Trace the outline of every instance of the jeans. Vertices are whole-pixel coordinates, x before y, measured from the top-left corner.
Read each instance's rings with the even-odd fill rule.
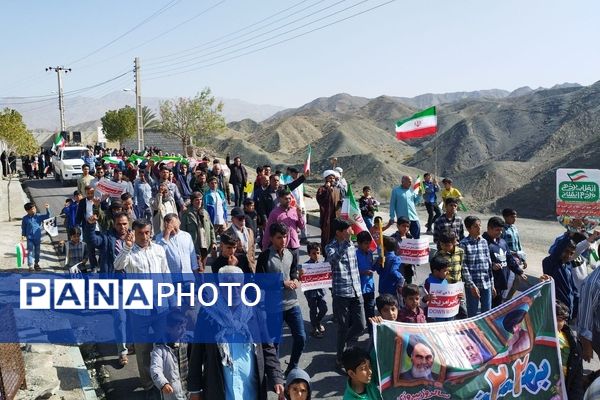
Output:
[[[117,349],[118,355],[128,355],[128,350],[126,346],[126,315],[125,310],[119,309],[117,310],[113,310],[113,325],[115,337],[115,340],[117,344]]]
[[[431,230],[434,222],[441,215],[441,211],[438,205],[434,202],[435,203],[430,203],[426,202],[425,205],[428,215],[428,220],[426,226],[427,230]]]
[[[333,310],[334,314],[337,318],[338,325],[336,355],[338,360],[341,360],[343,352],[347,344],[356,340],[363,331],[366,326],[362,296],[350,298],[335,296],[333,298]]]
[[[27,239],[27,263],[30,268],[34,263],[39,263],[40,257],[40,249],[41,239]]]
[[[411,220],[410,223],[409,231],[413,238],[415,239],[419,239],[420,237],[420,222],[417,220]]]
[[[467,311],[468,317],[472,317],[476,316],[480,312],[485,312],[491,310],[492,288],[485,289],[479,288],[480,300],[474,297],[470,290],[466,290],[466,295]],[[481,304],[481,309],[479,309]]]
[[[166,334],[166,320],[167,312],[157,313],[154,309],[151,315],[140,315],[130,312],[128,315],[136,342],[135,345],[136,357],[141,384],[145,390],[151,389],[154,385],[150,373],[150,354],[152,350],[154,341],[155,343]],[[152,334],[150,331],[152,328]]]
[[[300,306],[296,305],[290,309],[283,312],[283,320],[288,326],[291,332],[293,341],[291,354],[289,364],[287,368],[288,371],[298,367],[299,363],[299,360],[304,348],[306,340],[306,336],[304,326],[304,322],[301,311]]]
[[[91,267],[93,268],[97,268],[98,266],[98,262],[96,256],[96,249],[94,245],[91,237],[92,233],[89,233],[84,226],[83,234],[83,238],[87,248],[88,254],[88,259]],[[105,273],[109,271],[101,271]]]
[[[244,192],[244,188],[241,183],[239,184],[238,185],[237,183],[232,185],[234,190],[234,195],[235,207],[240,207],[242,204],[243,199],[245,194]]]
[[[370,217],[363,215],[363,218],[365,222],[368,231],[373,226],[374,222],[374,217]]]
[[[327,304],[324,298],[319,296],[314,296],[310,297],[306,296],[306,298],[309,308],[309,313],[311,325],[313,329],[318,328],[321,324],[322,320],[327,313],[328,309]]]
[[[376,301],[375,303],[375,292],[371,292],[369,293],[363,293],[363,299],[364,305],[363,305],[366,323],[369,331],[370,336],[372,333],[372,324],[368,319],[375,316]]]

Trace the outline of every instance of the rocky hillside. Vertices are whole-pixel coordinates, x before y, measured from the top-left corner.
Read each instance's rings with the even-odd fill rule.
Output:
[[[511,205],[518,208],[521,215],[539,218],[552,216],[554,207],[554,173],[556,168],[566,166],[590,167],[593,163],[592,157],[600,148],[600,140],[597,133],[600,128],[600,82],[584,88],[576,84],[561,84],[549,89],[520,88],[513,92],[496,90],[440,95],[425,95],[410,99],[386,96],[369,99],[343,94],[317,99],[301,107],[282,111],[261,123],[249,120],[229,124],[229,130],[214,143],[217,151],[243,155],[246,163],[253,166],[268,162],[277,165],[302,165],[308,144],[313,148],[313,169],[319,172],[329,167],[329,159],[334,156],[355,188],[370,183],[383,199],[389,194],[391,187],[397,184],[403,174],[417,175],[427,171],[454,178],[457,186],[463,191],[471,208],[483,211]],[[439,133],[435,136],[405,143],[394,138],[394,122],[432,104],[438,104]]]

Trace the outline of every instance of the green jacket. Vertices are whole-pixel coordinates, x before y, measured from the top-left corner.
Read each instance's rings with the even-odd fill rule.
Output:
[[[204,209],[200,209],[198,213],[191,207],[181,214],[181,224],[180,229],[189,233],[192,237],[197,254],[200,254],[200,249],[210,250],[211,246],[216,243],[216,239],[215,232],[208,213]]]
[[[380,393],[375,383],[372,380],[367,386],[366,384],[366,389],[365,393],[361,394],[356,393],[352,388],[350,384],[350,380],[348,380],[346,386],[345,392],[344,393],[343,400],[381,400],[382,398]]]

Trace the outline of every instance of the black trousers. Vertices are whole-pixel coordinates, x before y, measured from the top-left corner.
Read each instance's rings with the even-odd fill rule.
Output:
[[[426,202],[425,204],[428,215],[428,220],[426,226],[427,230],[431,230],[436,219],[441,216],[441,211],[438,205],[439,204]]]

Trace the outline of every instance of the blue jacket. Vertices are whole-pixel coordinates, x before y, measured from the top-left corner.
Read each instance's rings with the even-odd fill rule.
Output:
[[[396,296],[398,290],[404,285],[405,279],[401,273],[400,267],[401,263],[401,258],[393,252],[385,252],[385,263],[383,267],[379,266],[377,267],[377,271],[380,277],[379,282],[379,294],[387,293]]]
[[[561,258],[562,253],[568,242],[564,241],[558,243],[553,253],[544,259],[542,263],[543,273],[552,277],[554,282],[556,300],[563,302],[570,309],[571,319],[576,318],[578,310],[579,298],[579,293],[573,279],[570,262],[564,263]]]
[[[517,276],[523,274],[523,270],[519,266],[511,255],[511,252],[505,240],[499,237],[498,241],[494,241],[486,232],[482,236],[488,243],[489,251],[492,264],[496,263],[502,265],[502,269],[498,270],[492,270],[494,279],[494,286],[497,291],[505,290],[508,289],[508,282],[510,271],[514,272]]]
[[[42,226],[44,220],[50,218],[51,216],[50,210],[48,209],[45,214],[37,213],[31,216],[29,215],[25,215],[22,220],[22,236],[26,236],[28,240],[33,240],[37,241],[41,240]]]
[[[437,203],[436,194],[440,190],[439,185],[435,184],[434,183],[430,181],[431,182],[423,182],[423,187],[424,185],[425,192],[423,196],[424,198],[424,202],[429,203]]]
[[[207,211],[210,217],[212,223],[214,224],[215,219],[216,215],[216,205],[211,194],[212,193],[209,189],[204,195],[203,200],[204,207]],[[227,202],[224,193],[219,189],[217,189],[217,194],[221,197],[223,205],[224,211],[224,219],[227,220]]]
[[[76,216],[78,207],[78,203],[74,201],[70,204],[70,205],[63,208],[62,212],[65,216],[65,224],[67,228],[68,229],[76,226]]]
[[[361,289],[363,294],[368,293],[373,293],[375,290],[375,285],[373,275],[363,275],[362,272],[369,270],[376,271],[377,269],[376,265],[373,261],[373,254],[371,251],[365,252],[357,248],[356,253],[356,257],[358,265],[359,272],[361,273],[360,277],[361,283]]]
[[[96,232],[94,225],[86,224],[85,228],[89,236],[91,245],[98,250],[99,257],[98,266],[99,264],[100,273],[114,273],[114,261],[118,255],[116,251],[116,242],[118,238],[114,229],[111,229],[106,232]]]

